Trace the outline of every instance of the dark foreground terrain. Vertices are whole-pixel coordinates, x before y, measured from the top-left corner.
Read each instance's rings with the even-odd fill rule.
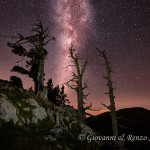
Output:
[[[119,135],[121,135],[125,134],[125,145],[126,149],[131,150],[149,150],[150,148],[150,141],[144,139],[149,138],[150,140],[150,110],[145,109],[140,107],[136,107],[134,108],[128,108],[122,109],[117,111],[117,115],[119,128]],[[109,111],[94,117],[88,118],[87,119],[87,124],[96,132],[100,133],[104,135],[112,135],[111,124],[111,119]],[[136,140],[133,139],[136,138]]]

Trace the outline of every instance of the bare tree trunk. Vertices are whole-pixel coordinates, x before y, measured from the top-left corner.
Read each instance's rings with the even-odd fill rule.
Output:
[[[116,112],[114,99],[113,92],[110,96],[110,107],[111,111],[112,125],[113,135],[117,137],[118,137],[118,125],[117,121]]]
[[[118,137],[118,126],[117,122],[116,111],[114,99],[115,98],[114,93],[113,94],[114,89],[112,85],[111,77],[111,73],[112,71],[109,65],[109,63],[107,59],[107,57],[104,57],[106,65],[107,73],[108,86],[109,90],[110,104],[111,115],[112,121],[112,125],[113,135]]]
[[[34,89],[36,95],[38,92],[38,82],[37,78],[32,80],[34,81]]]
[[[44,85],[44,63],[45,57],[43,45],[44,45],[43,41],[44,37],[43,39],[43,35],[44,34],[40,34],[39,39],[39,50],[40,58],[39,63],[38,74],[37,79],[38,77],[38,93],[37,93],[40,97],[40,93],[43,91]],[[41,32],[43,33],[43,27],[41,27]]]
[[[79,74],[79,78],[78,82],[79,80],[78,89],[78,93],[77,91],[78,97],[78,116],[79,120],[83,122],[84,124],[85,122],[85,113],[83,103],[83,93],[82,89],[83,91],[82,84],[82,78],[81,80],[82,76],[81,78]]]
[[[110,68],[110,63],[107,58],[105,51],[101,51],[98,49],[97,49],[99,52],[101,57],[104,58],[106,68],[107,72],[107,76],[103,76],[108,82],[107,87],[108,85],[108,91],[109,89],[108,93],[105,93],[109,95],[110,101],[110,106],[105,106],[107,105],[103,104],[106,108],[110,110],[112,121],[112,127],[113,135],[117,137],[118,137],[118,125],[117,121],[116,112],[114,98],[115,98],[114,94],[113,90],[114,92],[114,89],[112,85],[111,73],[113,72],[111,66]]]
[[[73,45],[70,49],[70,56],[73,60],[72,63],[73,61],[73,65],[68,65],[70,66],[74,66],[76,69],[76,73],[72,72],[73,74],[73,79],[71,79],[71,80],[67,82],[67,84],[70,88],[75,90],[77,93],[78,109],[78,118],[81,122],[85,123],[85,110],[83,104],[84,106],[84,104],[83,100],[89,95],[84,95],[83,91],[88,87],[86,86],[83,87],[82,82],[83,75],[85,71],[87,63],[87,60],[84,64],[80,69],[79,63],[79,59],[80,59],[77,53],[75,55],[74,53],[75,49],[73,49]],[[76,84],[74,85],[69,85],[69,82],[73,82]]]
[[[43,90],[44,84],[44,59],[41,59],[39,64],[38,77],[38,93],[36,94],[38,94]]]

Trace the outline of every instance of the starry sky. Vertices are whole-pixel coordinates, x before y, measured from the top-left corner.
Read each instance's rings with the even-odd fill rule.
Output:
[[[86,104],[92,103],[94,109],[102,108],[101,112],[105,111],[105,108],[100,104],[102,103],[109,104],[109,100],[108,96],[104,94],[107,90],[106,83],[102,76],[106,74],[105,66],[100,65],[104,62],[98,55],[96,47],[107,52],[108,58],[112,63],[112,67],[115,72],[112,76],[114,82],[117,82],[113,85],[117,88],[115,92],[116,99],[116,107],[117,109],[129,107],[142,107],[150,109],[150,27],[150,0],[74,0],[4,0],[0,0],[0,78],[3,79],[9,80],[11,74],[21,77],[25,88],[30,88],[33,84],[32,80],[25,76],[15,73],[10,72],[10,70],[20,58],[11,53],[11,49],[7,47],[7,42],[11,42],[15,41],[9,37],[19,33],[27,36],[32,34],[31,31],[32,26],[37,20],[41,20],[44,26],[49,28],[50,36],[56,37],[56,41],[51,41],[46,48],[49,53],[45,65],[45,84],[50,77],[53,79],[54,85],[61,84],[67,81],[71,78],[71,71],[75,70],[72,68],[65,68],[72,62],[68,56],[69,47],[73,44],[76,51],[80,53],[84,60],[88,60],[88,65],[85,73],[84,80],[88,85],[87,93],[91,93]],[[66,87],[66,93],[67,93],[72,105],[76,107],[77,101],[74,91]],[[25,66],[25,60],[17,65]]]

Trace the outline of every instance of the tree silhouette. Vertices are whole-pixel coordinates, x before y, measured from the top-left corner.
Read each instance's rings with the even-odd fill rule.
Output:
[[[55,103],[55,97],[53,93],[53,86],[52,79],[50,78],[47,83],[48,95],[48,100],[52,102],[53,103]]]
[[[83,86],[83,78],[87,64],[87,61],[85,61],[83,66],[81,67],[80,68],[79,61],[80,59],[79,54],[75,53],[75,48],[74,50],[72,45],[69,52],[69,57],[73,58],[72,59],[72,61],[73,65],[69,65],[68,67],[72,66],[75,67],[76,71],[76,73],[74,72],[72,72],[73,76],[73,78],[66,83],[71,89],[75,90],[77,94],[78,104],[78,119],[83,122],[85,123],[85,111],[86,109],[90,109],[92,105],[88,106],[84,108],[84,99],[87,99],[87,96],[90,94],[85,95],[84,92],[84,90],[88,87],[86,83]],[[70,84],[70,82],[73,83],[75,84]]]
[[[70,103],[68,99],[65,98],[67,98],[67,94],[64,93],[64,84],[61,88],[61,91],[58,85],[54,88],[53,87],[53,83],[51,78],[50,78],[47,83],[48,93],[48,100],[54,104],[60,106],[65,106],[66,103]]]
[[[58,102],[59,105],[61,106],[65,106],[67,104],[65,103],[70,103],[69,100],[68,98],[67,100],[67,94],[64,93],[64,87],[65,89],[64,84],[61,88],[60,95],[59,93],[60,99]]]
[[[53,89],[53,95],[52,93],[53,97],[53,102],[55,105],[59,105],[58,102],[58,101],[60,97],[59,92],[60,94],[60,89],[58,85]]]
[[[33,79],[34,83],[35,90],[35,94],[39,95],[40,97],[40,93],[43,89],[44,85],[44,65],[45,59],[48,53],[45,47],[51,40],[55,40],[55,38],[53,37],[49,37],[49,33],[47,28],[44,28],[40,20],[38,23],[36,23],[34,29],[33,27],[32,31],[34,34],[30,36],[24,36],[20,34],[19,33],[17,37],[15,37],[19,40],[14,43],[8,43],[8,46],[12,48],[12,51],[13,53],[22,57],[22,59],[16,62],[18,63],[24,59],[26,57],[30,59],[29,61],[26,61],[26,67],[29,69],[26,69],[17,65],[13,67],[12,71],[14,72],[18,72],[22,74],[27,75],[31,78]],[[22,45],[24,44],[28,44],[32,46],[32,47],[28,52]]]
[[[118,137],[118,126],[116,114],[115,102],[114,99],[115,99],[114,92],[115,88],[114,90],[112,83],[113,84],[112,80],[111,73],[113,73],[111,66],[110,68],[110,63],[112,62],[109,62],[105,51],[100,51],[97,47],[98,52],[99,52],[101,57],[104,59],[107,72],[107,75],[102,77],[104,77],[104,79],[106,79],[108,83],[107,82],[108,90],[110,90],[106,93],[104,94],[108,94],[110,99],[110,106],[106,106],[105,104],[101,104],[104,106],[108,109],[110,110],[111,114],[112,121],[112,125],[113,135],[117,137]]]
[[[13,85],[18,87],[23,88],[22,80],[18,77],[14,76],[10,76],[10,81]]]

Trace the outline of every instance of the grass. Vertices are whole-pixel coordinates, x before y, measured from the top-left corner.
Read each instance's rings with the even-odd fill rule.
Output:
[[[42,121],[37,124],[38,125],[32,124],[34,125],[20,127],[16,125],[15,125],[11,122],[7,123],[3,122],[1,122],[2,126],[0,129],[0,146],[1,150],[7,149],[8,150],[46,150],[54,150],[56,145],[51,142],[51,143],[46,141],[43,137],[49,134],[48,132],[53,125],[52,123],[46,120],[45,119],[42,123]]]

